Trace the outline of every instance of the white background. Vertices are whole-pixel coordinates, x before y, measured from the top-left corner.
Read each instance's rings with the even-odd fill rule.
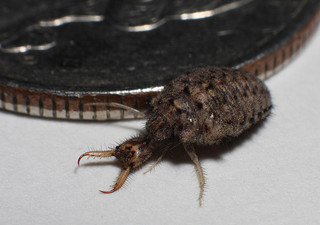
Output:
[[[150,166],[151,162],[131,175],[123,188],[112,194],[101,194],[98,189],[107,190],[120,171],[119,165],[111,163],[114,160],[84,159],[79,168],[76,163],[79,155],[86,151],[106,149],[136,134],[144,127],[144,121],[110,122],[79,122],[38,119],[0,111],[0,224],[78,224],[197,224],[296,225],[300,224],[313,225],[320,224],[320,69],[320,34],[319,30],[306,47],[292,63],[266,82],[272,94],[274,107],[270,118],[257,128],[226,146],[200,151],[200,160],[206,172],[206,185],[203,206],[199,207],[197,199],[199,191],[198,181],[193,165],[182,151],[170,154],[149,174],[143,175],[144,171]]]

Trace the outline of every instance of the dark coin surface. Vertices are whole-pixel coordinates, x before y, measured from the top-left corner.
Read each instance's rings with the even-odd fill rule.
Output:
[[[136,118],[126,112],[94,103],[116,102],[143,110],[150,98],[172,79],[196,67],[211,65],[222,65],[246,70],[264,79],[274,73],[285,64],[301,49],[313,32],[319,22],[319,8],[320,4],[318,0],[272,0],[268,1],[256,0],[230,0],[166,1],[162,0],[142,1],[135,0],[53,1],[24,1],[13,0],[0,2],[0,108],[34,116],[68,119],[79,119],[98,120]]]

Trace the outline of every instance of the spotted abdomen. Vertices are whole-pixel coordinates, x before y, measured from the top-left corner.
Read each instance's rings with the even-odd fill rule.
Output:
[[[153,110],[149,113],[149,119],[147,123],[147,130],[159,140],[167,138],[170,136],[174,137],[185,143],[203,144],[210,145],[218,142],[223,138],[231,136],[237,136],[254,124],[262,120],[270,113],[271,105],[271,100],[269,92],[266,86],[261,81],[251,74],[223,67],[206,67],[197,69],[187,74],[181,76],[171,81],[158,96],[155,97],[152,101]]]

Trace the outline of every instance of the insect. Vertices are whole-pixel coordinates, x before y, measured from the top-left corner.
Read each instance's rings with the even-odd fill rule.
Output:
[[[121,161],[123,169],[110,191],[100,191],[104,193],[111,193],[119,189],[124,183],[130,172],[145,163],[153,154],[157,153],[161,156],[152,167],[156,165],[162,158],[168,149],[162,146],[168,145],[172,147],[173,143],[181,143],[195,165],[200,185],[199,203],[201,203],[205,181],[202,168],[195,150],[195,146],[200,145],[213,145],[218,143],[225,138],[236,137],[249,128],[269,115],[272,106],[269,92],[266,86],[256,77],[248,73],[225,67],[205,67],[196,69],[171,81],[160,93],[151,100],[151,108],[146,114],[146,132],[128,140],[117,146],[115,149],[107,151],[90,151],[83,154],[79,157],[78,164],[84,156],[101,157],[109,157],[114,156]],[[115,103],[113,106],[122,108],[121,105]],[[128,110],[128,106],[123,106],[123,108]]]

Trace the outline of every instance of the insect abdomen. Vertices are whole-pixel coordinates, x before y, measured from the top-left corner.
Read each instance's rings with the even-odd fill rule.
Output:
[[[227,68],[214,67],[198,68],[190,73],[179,77],[173,80],[156,99],[161,99],[164,104],[157,107],[159,111],[169,111],[169,122],[173,127],[174,133],[182,142],[200,144],[213,144],[225,137],[233,136],[237,136],[245,130],[263,119],[270,113],[271,105],[271,101],[269,92],[264,84],[258,79],[252,75],[247,73]]]

